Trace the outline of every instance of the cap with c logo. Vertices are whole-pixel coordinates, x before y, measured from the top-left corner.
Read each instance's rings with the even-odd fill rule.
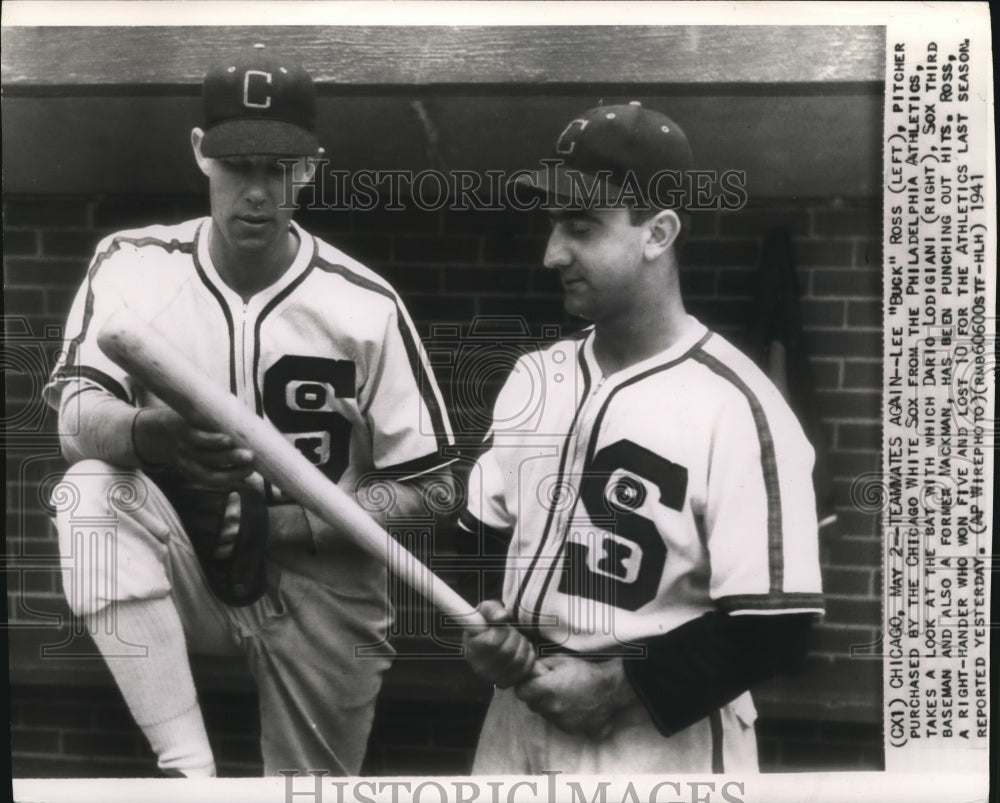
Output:
[[[315,132],[316,107],[315,90],[312,79],[301,66],[271,53],[262,45],[255,45],[251,50],[213,66],[205,77],[202,89],[205,134],[202,144],[202,154],[214,158],[245,155],[302,156],[315,154],[320,147]]]
[[[635,194],[645,202],[656,204],[663,189],[676,185],[670,181],[659,183],[666,172],[678,177],[693,169],[693,157],[687,138],[679,125],[663,114],[643,107],[637,101],[626,104],[596,107],[584,112],[565,126],[556,143],[553,159],[547,160],[546,167],[531,175],[521,175],[515,183],[534,193],[575,202],[586,196],[599,205],[619,196],[622,188],[634,188]]]

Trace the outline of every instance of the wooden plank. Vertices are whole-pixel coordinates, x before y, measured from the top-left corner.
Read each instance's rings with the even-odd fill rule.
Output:
[[[259,41],[296,55],[321,84],[337,87],[379,87],[518,83],[536,85],[628,82],[662,84],[854,83],[884,81],[884,27],[832,26],[729,26],[407,27],[264,27],[10,27],[2,29],[2,81],[7,92],[32,87],[189,86],[198,84],[210,60]]]
[[[189,131],[200,119],[199,101],[193,97],[146,97],[54,98],[16,97],[3,99],[4,186],[7,194],[176,194],[204,192],[204,182],[190,154]],[[878,197],[881,178],[881,100],[880,96],[677,97],[624,94],[621,99],[639,99],[649,107],[665,111],[682,125],[690,138],[699,168],[745,170],[751,199],[806,197]],[[569,119],[598,100],[591,94],[540,96],[368,97],[322,98],[319,105],[319,130],[333,168],[352,171],[401,169],[417,171],[431,167],[480,171],[530,168],[550,152],[555,137]]]

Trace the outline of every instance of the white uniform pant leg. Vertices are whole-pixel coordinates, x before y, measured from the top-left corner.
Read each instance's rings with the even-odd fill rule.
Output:
[[[237,647],[228,626],[226,608],[208,589],[201,567],[173,507],[156,484],[140,471],[122,469],[97,460],[84,460],[71,467],[51,493],[63,570],[64,591],[72,612],[78,616],[96,612],[116,601],[151,599],[172,595],[192,651],[215,653],[233,653]]]
[[[569,774],[639,774],[737,772],[758,772],[757,753],[753,721],[755,715],[748,693],[714,714],[669,737],[665,737],[656,729],[644,707],[638,704],[620,712],[610,736],[598,742],[579,735],[567,734],[529,709],[516,695],[513,689],[496,690],[483,726],[472,772],[478,775],[507,774],[538,774],[544,771],[557,771]]]
[[[333,775],[357,775],[361,769],[383,676],[391,662],[391,649],[387,647],[379,656],[366,657],[358,648],[379,641],[382,631],[373,630],[373,623],[387,620],[387,601],[353,596],[282,567],[278,568],[276,595],[267,594],[273,605],[270,614],[253,625],[241,625],[247,634],[246,648],[260,694],[264,775],[274,775],[283,770],[324,770]]]
[[[141,472],[121,469],[90,459],[74,465],[53,492],[60,547],[66,569],[65,592],[75,615],[95,612],[119,600],[137,600],[171,596],[177,607],[190,651],[215,654],[246,652],[260,695],[262,742],[265,774],[272,775],[283,769],[323,769],[338,775],[359,773],[382,679],[391,657],[363,658],[356,655],[356,647],[381,640],[391,615],[386,598],[344,593],[269,560],[267,592],[256,604],[242,607],[227,607],[212,595],[190,543],[172,506],[157,486]]]

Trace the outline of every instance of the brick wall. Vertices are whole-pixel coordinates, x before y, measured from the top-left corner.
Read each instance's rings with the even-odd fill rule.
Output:
[[[768,769],[877,768],[881,765],[881,664],[873,647],[880,629],[881,558],[877,516],[871,507],[851,503],[854,480],[880,468],[881,302],[880,210],[877,201],[788,199],[729,213],[704,213],[696,217],[682,256],[684,295],[693,314],[739,342],[752,312],[756,267],[764,235],[774,226],[785,226],[793,237],[808,348],[837,491],[839,526],[821,545],[828,614],[815,633],[803,674],[762,687],[761,757]],[[204,200],[191,197],[6,197],[4,204],[4,243],[7,409],[7,511],[8,599],[12,644],[66,622],[53,541],[43,507],[46,485],[61,469],[51,416],[36,401],[44,376],[58,352],[60,327],[95,244],[102,235],[124,227],[182,220],[204,212]],[[298,220],[386,276],[403,295],[423,337],[437,336],[444,324],[496,326],[495,316],[523,316],[532,336],[542,337],[542,325],[573,326],[562,313],[558,278],[540,265],[548,224],[538,215],[495,212],[305,212]],[[124,714],[115,689],[76,689],[70,676],[57,688],[30,683],[30,672],[14,663],[12,669],[14,774],[100,774],[98,757],[147,768],[145,749]],[[445,725],[457,712],[456,703],[386,697],[382,702],[368,767],[387,774],[420,767],[459,772],[471,749],[483,701],[470,692],[455,728]],[[242,717],[253,697],[212,692],[205,699],[211,726],[214,716],[222,766],[235,774],[255,771],[254,747]],[[455,394],[461,389],[443,381],[447,398],[486,408],[500,378],[495,375],[477,400]],[[473,427],[482,418],[456,410],[460,428]]]

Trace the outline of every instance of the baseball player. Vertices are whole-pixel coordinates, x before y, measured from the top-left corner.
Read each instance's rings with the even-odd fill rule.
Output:
[[[54,497],[61,553],[69,569],[65,590],[73,612],[85,621],[166,775],[207,776],[216,772],[189,666],[188,651],[245,654],[259,690],[264,772],[317,770],[353,775],[359,772],[382,675],[392,656],[387,646],[371,659],[355,656],[357,646],[384,644],[390,617],[384,567],[253,471],[253,454],[196,420],[184,420],[104,356],[95,341],[104,319],[122,305],[138,313],[206,374],[272,423],[331,480],[360,498],[392,503],[369,508],[377,520],[418,510],[431,483],[451,483],[442,449],[452,438],[439,394],[410,318],[392,286],[370,270],[291,221],[297,191],[312,178],[318,154],[313,82],[305,70],[256,45],[252,52],[222,62],[208,73],[203,85],[205,124],[190,135],[195,161],[208,180],[212,216],[175,225],[120,232],[101,241],[69,316],[65,350],[44,393],[60,412],[63,450],[72,466]],[[87,539],[95,519],[113,522],[113,541],[95,547]]]
[[[496,401],[493,429],[469,479],[469,502],[460,522],[485,554],[506,553],[502,598],[479,606],[493,627],[466,638],[467,657],[475,670],[498,686],[481,734],[474,769],[476,773],[598,772],[633,773],[756,771],[755,713],[748,688],[800,660],[809,623],[822,609],[811,447],[778,391],[744,354],[685,312],[679,284],[677,250],[687,212],[674,208],[693,160],[685,135],[671,119],[635,104],[594,108],[570,122],[556,142],[555,162],[515,185],[517,191],[541,196],[552,224],[544,261],[563,281],[566,310],[593,323],[577,335],[521,358]]]

